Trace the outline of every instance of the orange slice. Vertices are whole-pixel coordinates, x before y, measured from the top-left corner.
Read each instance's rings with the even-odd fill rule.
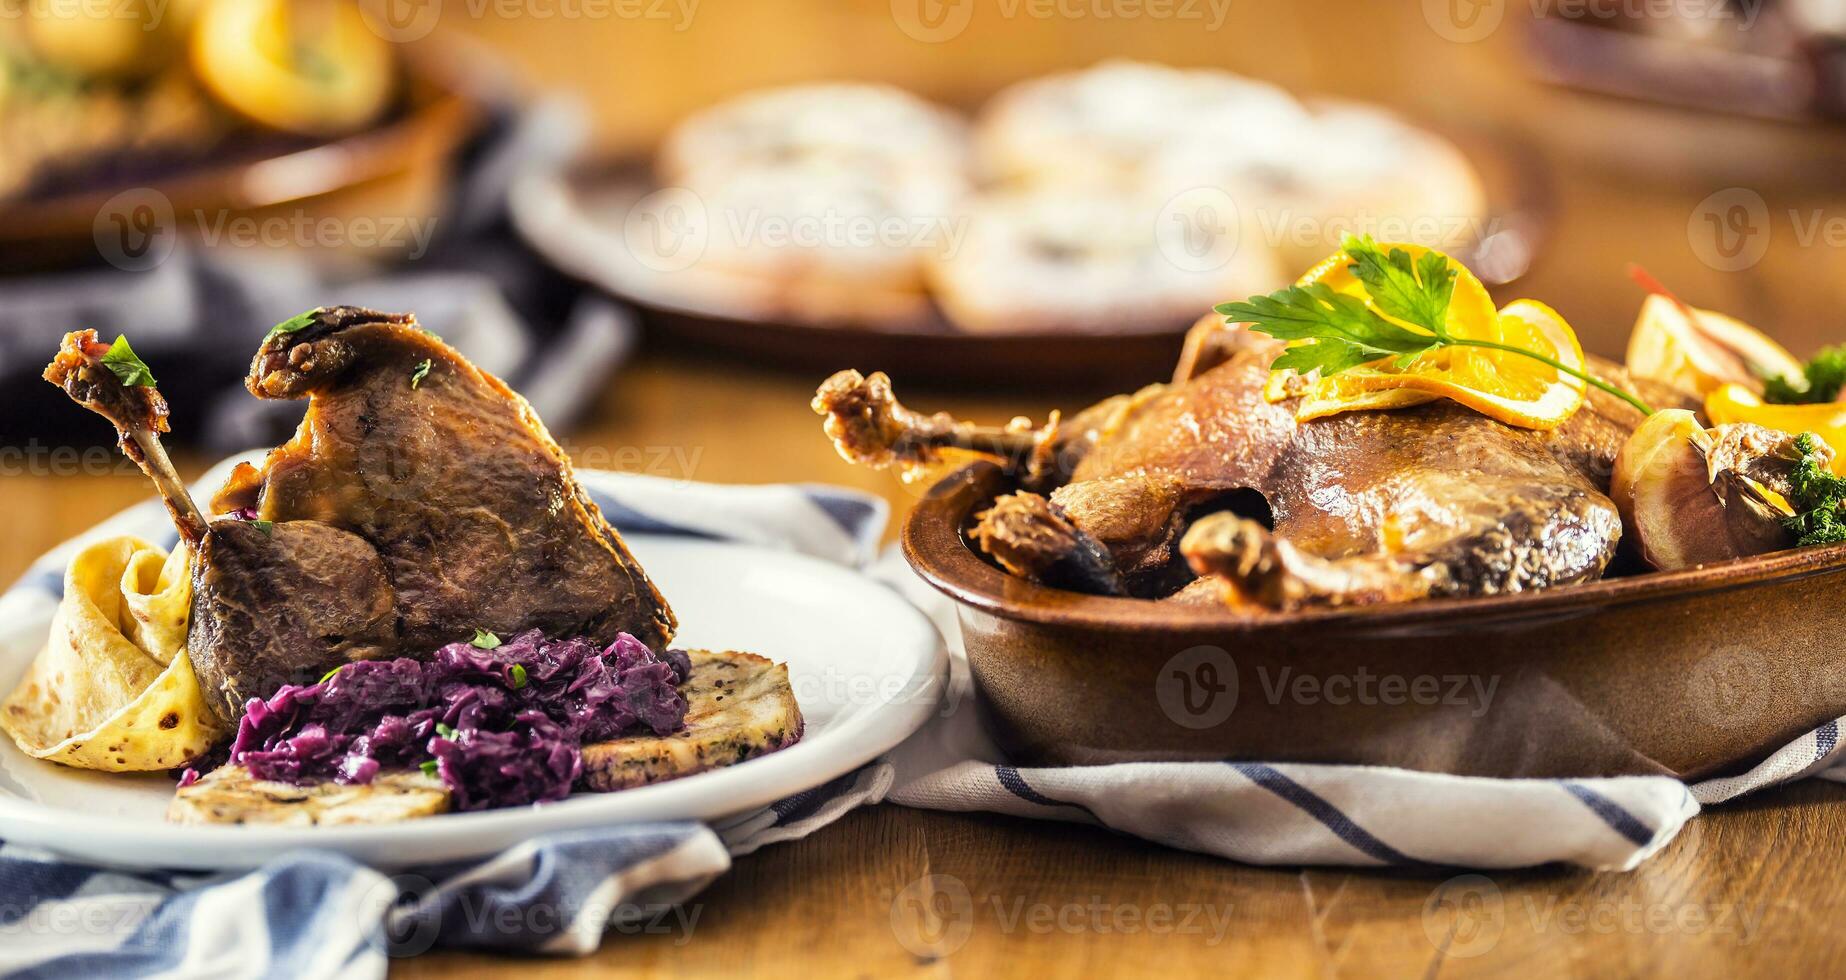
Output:
[[[1451,334],[1498,341],[1495,304],[1484,286],[1473,273],[1457,261],[1444,255],[1450,267],[1457,272],[1446,324]],[[1339,292],[1366,298],[1371,305],[1365,286],[1350,271],[1351,259],[1342,251],[1327,258],[1311,269],[1296,282],[1298,286],[1322,283]],[[1397,242],[1381,242],[1377,247],[1386,254],[1400,249],[1409,254],[1413,261],[1433,251],[1423,246]],[[1428,332],[1412,324],[1386,316],[1392,322],[1418,333]]]
[[[1265,390],[1272,401],[1300,394],[1295,417],[1303,421],[1351,411],[1399,408],[1445,397],[1507,424],[1540,430],[1558,427],[1582,406],[1586,385],[1582,380],[1535,359],[1517,353],[1472,347],[1446,346],[1422,355],[1400,368],[1394,359],[1380,360],[1324,378],[1291,378],[1292,372],[1282,372]],[[1467,269],[1449,258],[1457,276],[1445,326],[1451,336],[1507,345],[1548,357],[1568,367],[1582,371],[1585,360],[1573,330],[1561,316],[1545,304],[1521,299],[1497,311],[1483,284]],[[1318,264],[1298,284],[1323,283],[1338,291],[1367,298],[1364,285],[1349,272],[1350,260],[1341,252]],[[1404,249],[1415,258],[1431,250],[1404,243],[1380,243],[1381,250]],[[1386,317],[1406,329],[1426,333],[1414,325]]]
[[[1813,433],[1836,451],[1830,469],[1837,475],[1846,475],[1846,404],[1830,403],[1782,405],[1765,403],[1754,391],[1735,383],[1720,386],[1705,397],[1705,414],[1714,426],[1738,423],[1751,423],[1793,434]]]

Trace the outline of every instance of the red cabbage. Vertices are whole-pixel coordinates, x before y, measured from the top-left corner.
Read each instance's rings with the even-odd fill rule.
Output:
[[[601,651],[586,639],[549,640],[533,629],[488,650],[460,642],[439,648],[428,661],[405,658],[351,663],[312,686],[285,686],[269,698],[250,700],[229,753],[229,763],[246,767],[256,778],[302,784],[330,781],[365,785],[383,771],[422,767],[437,774],[451,792],[456,810],[474,810],[555,800],[566,797],[582,773],[581,746],[642,730],[662,735],[681,729],[687,704],[677,689],[691,667],[682,651],[668,651],[663,659],[627,633]]]

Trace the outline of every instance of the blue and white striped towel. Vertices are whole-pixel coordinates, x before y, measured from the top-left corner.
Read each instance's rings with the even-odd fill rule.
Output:
[[[1742,775],[1688,784],[1667,776],[1574,779],[1500,779],[1456,776],[1381,767],[1274,763],[1137,763],[1065,768],[1010,767],[977,722],[968,697],[971,685],[951,604],[888,555],[877,572],[932,616],[951,645],[953,676],[946,703],[959,706],[903,744],[888,757],[897,771],[887,800],[904,805],[954,811],[987,811],[1100,825],[1160,843],[1251,863],[1440,868],[1510,868],[1562,862],[1600,869],[1630,870],[1667,844],[1700,808],[1774,785],[1811,776],[1846,783],[1837,719],[1794,741]]]
[[[1000,813],[1098,824],[1154,841],[1252,863],[1497,868],[1564,862],[1597,868],[1631,869],[1666,844],[1701,806],[1809,775],[1846,782],[1834,722],[1802,737],[1742,776],[1690,785],[1665,777],[1565,780],[1494,780],[1355,766],[1236,763],[1166,763],[1047,769],[1009,767],[976,723],[958,649],[949,709],[884,760],[719,827],[691,822],[614,827],[535,839],[475,866],[427,868],[391,876],[321,852],[291,853],[254,872],[233,875],[129,874],[75,865],[0,841],[0,973],[63,975],[378,976],[388,959],[448,945],[577,954],[594,949],[607,931],[691,934],[698,909],[681,904],[728,868],[731,856],[813,832],[851,809],[883,800],[923,808]],[[881,501],[822,487],[726,487],[589,472],[583,481],[624,531],[696,535],[790,548],[850,565],[871,566],[887,513]],[[0,618],[29,604],[54,604],[60,569],[75,544],[54,551],[0,601]],[[928,612],[957,647],[950,606],[887,553],[875,571]],[[157,534],[165,519],[155,504],[119,515],[92,532]]]

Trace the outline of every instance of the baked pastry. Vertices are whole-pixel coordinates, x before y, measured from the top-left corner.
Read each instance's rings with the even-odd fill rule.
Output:
[[[1197,187],[1221,188],[1236,200],[1247,228],[1276,250],[1290,267],[1304,268],[1337,250],[1344,233],[1369,234],[1380,240],[1409,242],[1454,252],[1485,235],[1486,199],[1474,167],[1452,143],[1380,109],[1351,102],[1313,102],[1311,113],[1292,124],[1260,132],[1245,130],[1240,139],[1204,128],[1170,144],[1152,159],[1143,180],[1153,191],[1176,195]]]
[[[746,318],[885,324],[923,320],[931,314],[922,265],[930,250],[956,238],[955,207],[965,188],[952,177],[930,184],[920,179],[893,182],[865,169],[835,161],[737,169],[721,176],[709,173],[699,192],[676,188],[653,199],[668,205],[665,214],[630,213],[626,238],[644,272],[641,291],[650,298],[681,307]]]
[[[701,307],[751,316],[848,323],[921,321],[931,314],[922,274],[925,255],[952,236],[957,201],[968,191],[965,124],[945,110],[891,87],[856,84],[821,84],[773,90],[727,102],[689,118],[670,134],[655,166],[662,184],[684,195],[699,226],[696,257],[640,257],[645,265],[674,268],[677,281],[667,287]]]
[[[1223,71],[1114,61],[1017,84],[989,101],[971,135],[951,113],[893,88],[852,83],[798,86],[746,96],[696,114],[672,131],[655,165],[660,183],[682,195],[695,221],[696,261],[670,236],[676,255],[634,255],[646,268],[673,270],[646,293],[672,292],[677,305],[738,316],[877,325],[930,319],[932,299],[960,329],[989,332],[1177,328],[1218,302],[1274,288],[1287,267],[1305,267],[1336,250],[1346,230],[1453,250],[1480,237],[1484,197],[1472,167],[1452,145],[1381,110],[1343,103],[1302,103],[1280,88]]]
[[[899,181],[915,178],[934,183],[951,174],[959,180],[967,168],[968,141],[964,121],[949,111],[891,86],[851,83],[824,83],[772,89],[729,100],[688,117],[670,132],[656,159],[656,172],[661,184],[700,190],[740,170],[818,165],[861,170],[878,178]]]
[[[1211,194],[1166,199],[1145,195],[1102,195],[1062,185],[986,194],[969,201],[965,234],[957,248],[940,250],[931,258],[931,282],[939,304],[958,327],[973,332],[1056,330],[1084,332],[1169,329],[1192,320],[1218,302],[1275,289],[1285,277],[1272,252],[1238,225],[1236,214]]]
[[[996,95],[982,111],[975,133],[975,154],[984,179],[1007,183],[1059,182],[1124,186],[1138,185],[1149,162],[1165,148],[1202,130],[1224,133],[1244,132],[1239,139],[1303,123],[1308,112],[1282,89],[1216,69],[1184,69],[1127,61],[1108,61],[1084,70],[1051,75],[1017,84]]]

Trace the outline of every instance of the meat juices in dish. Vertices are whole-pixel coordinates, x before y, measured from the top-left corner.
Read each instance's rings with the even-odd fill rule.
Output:
[[[1096,593],[1211,602],[1213,589],[1191,583],[1194,573],[1227,586],[1236,604],[1281,609],[1359,604],[1448,595],[1487,595],[1586,581],[1598,577],[1616,552],[1622,520],[1606,492],[1613,460],[1641,413],[1594,389],[1583,409],[1553,433],[1514,428],[1447,401],[1391,412],[1360,412],[1297,423],[1292,399],[1271,402],[1263,393],[1282,343],[1212,316],[1195,326],[1172,382],[1113,398],[1038,430],[985,428],[903,410],[883,376],[843,372],[823,384],[814,402],[843,457],[875,465],[925,464],[947,447],[997,454],[1022,480],[1024,491],[999,498],[970,532],[975,545],[1011,573],[1049,585]],[[1683,400],[1663,386],[1640,384],[1662,406]],[[1595,372],[1635,386],[1618,367],[1597,362]]]
[[[256,355],[247,385],[259,398],[309,398],[308,413],[294,439],[271,452],[261,468],[240,465],[214,501],[216,510],[255,517],[206,522],[157,444],[165,412],[129,411],[144,399],[165,406],[151,386],[134,387],[130,398],[102,401],[91,390],[121,385],[104,364],[93,331],[72,336],[46,376],[116,424],[129,453],[153,478],[186,540],[197,548],[189,652],[213,710],[235,722],[249,698],[266,696],[285,684],[307,684],[347,661],[423,653],[483,628],[510,634],[530,629],[610,643],[624,631],[663,650],[677,625],[668,605],[573,476],[569,461],[524,399],[416,325],[414,317],[344,307],[313,311],[271,332]]]

